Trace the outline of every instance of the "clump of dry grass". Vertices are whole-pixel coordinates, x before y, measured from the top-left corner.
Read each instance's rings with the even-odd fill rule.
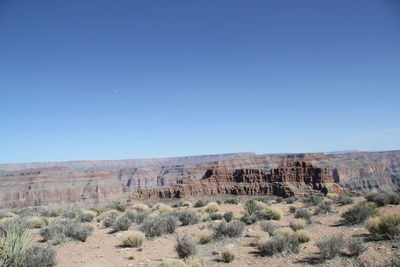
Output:
[[[139,231],[127,231],[121,234],[121,239],[124,246],[131,247],[141,247],[145,239],[145,234]]]
[[[291,221],[290,220],[289,226],[295,231],[300,230],[305,228],[307,224],[307,221],[303,219],[295,219]]]
[[[223,248],[221,252],[222,261],[226,263],[230,263],[235,259],[235,255],[234,248],[232,245],[228,245],[224,247]]]
[[[215,234],[213,230],[209,229],[205,229],[201,231],[200,231],[198,235],[198,239],[200,244],[205,244],[211,242],[213,239]]]
[[[37,216],[34,216],[29,218],[29,222],[31,223],[32,227],[37,228],[43,228],[41,227],[45,226],[45,222],[42,218]]]
[[[170,206],[166,204],[162,203],[157,203],[153,208],[159,211],[160,214],[172,212],[173,210],[174,209]]]
[[[214,213],[220,210],[218,209],[220,208],[218,204],[219,203],[213,202],[211,202],[207,204],[204,208],[204,210],[208,213]]]
[[[298,237],[297,238],[300,243],[305,243],[309,241],[310,241],[310,235],[308,231],[304,230],[299,230],[294,233],[294,236]]]
[[[142,203],[137,203],[133,205],[132,208],[134,210],[138,212],[149,212],[150,210],[150,208],[146,205]]]
[[[277,235],[285,236],[289,236],[293,234],[295,232],[291,229],[293,228],[287,227],[282,227],[277,229],[273,232],[273,236],[279,236]]]

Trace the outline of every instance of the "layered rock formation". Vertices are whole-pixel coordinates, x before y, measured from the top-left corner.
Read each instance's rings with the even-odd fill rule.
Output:
[[[207,170],[203,178],[199,180],[194,180],[186,178],[178,180],[177,184],[169,187],[150,189],[142,189],[138,190],[134,193],[133,198],[143,199],[152,198],[183,198],[193,196],[228,195],[275,195],[284,197],[297,196],[303,196],[310,193],[319,192],[326,193],[331,192],[338,193],[346,191],[334,182],[331,170],[324,168],[313,167],[310,163],[296,161],[285,163],[267,173],[260,169],[238,169],[234,170],[219,168],[212,168]]]
[[[139,189],[146,189],[161,188],[176,184],[178,180],[185,178],[196,180],[202,179],[207,170],[214,169],[226,170],[230,172],[239,169],[257,169],[267,174],[274,169],[287,162],[298,161],[306,161],[319,168],[327,168],[331,171],[334,181],[354,191],[367,191],[372,189],[385,190],[396,190],[400,184],[400,151],[388,151],[386,152],[356,152],[340,154],[325,154],[321,153],[301,154],[267,155],[257,155],[251,153],[226,154],[206,156],[198,156],[178,158],[139,160],[91,161],[14,164],[0,164],[0,205],[8,207],[20,207],[40,205],[59,205],[80,204],[88,206],[115,200],[126,200],[134,192]]]

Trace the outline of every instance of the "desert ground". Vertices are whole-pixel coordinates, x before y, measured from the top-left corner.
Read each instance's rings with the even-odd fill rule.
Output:
[[[363,196],[348,196],[352,203],[338,204],[338,196],[330,195],[312,200],[315,203],[309,203],[307,199],[285,199],[273,197],[226,197],[203,199],[202,207],[193,207],[200,205],[198,199],[158,201],[154,200],[143,203],[134,203],[128,206],[116,202],[106,208],[86,210],[76,209],[60,209],[56,211],[33,212],[25,218],[38,218],[44,221],[28,230],[33,239],[32,242],[51,247],[56,254],[55,260],[58,267],[84,266],[224,266],[340,266],[399,266],[400,244],[397,236],[391,239],[383,238],[373,238],[365,223],[349,224],[344,223],[342,214],[353,207],[366,202]],[[286,248],[268,255],[263,254],[260,245],[277,237],[277,232],[268,234],[262,226],[266,221],[289,232],[287,236],[302,232],[308,236],[309,241],[298,244],[298,252]],[[92,228],[84,242],[64,236],[59,242],[57,237],[42,234],[52,225],[64,220],[80,220],[81,224]],[[176,229],[169,233],[164,233],[154,236],[148,235],[144,229],[148,217],[167,216],[177,219]],[[221,236],[212,238],[202,245],[199,240],[202,233],[219,230],[211,225],[226,224],[225,220],[240,223],[244,226],[243,231],[235,236]],[[323,257],[317,243],[339,236],[343,238],[344,244],[333,257]],[[272,212],[274,219],[264,219],[244,220],[244,213],[255,207]],[[400,205],[387,204],[376,208],[377,213],[370,217],[400,216]],[[185,232],[191,241],[188,255],[180,258],[176,248],[177,237]],[[145,231],[146,236],[141,244],[130,247],[123,243],[127,235],[133,231]],[[306,209],[312,217],[305,225],[300,225],[299,229],[292,227],[295,231],[290,230],[291,222],[300,220],[296,211]],[[182,213],[190,213],[197,218],[188,225],[183,225],[179,219]],[[358,252],[351,252],[346,244],[351,240],[357,240],[361,247]],[[116,226],[116,221],[128,214],[132,215],[128,225],[122,227]],[[222,253],[225,248],[235,257],[228,264]],[[22,216],[23,212],[14,211],[14,216],[3,217],[2,221],[12,220]],[[148,216],[142,223],[135,222],[135,216],[140,213]],[[233,212],[233,219],[225,219],[223,215],[228,212]],[[68,211],[75,213],[74,218],[67,219]],[[106,217],[112,221],[105,226]],[[86,220],[82,214],[90,214]]]

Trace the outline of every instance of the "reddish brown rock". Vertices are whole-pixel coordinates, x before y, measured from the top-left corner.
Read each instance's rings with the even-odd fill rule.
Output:
[[[314,167],[309,163],[296,161],[285,163],[278,168],[272,169],[268,174],[260,169],[238,169],[234,170],[219,168],[212,168],[206,171],[203,179],[198,180],[194,180],[186,178],[178,180],[177,184],[169,187],[150,189],[142,189],[138,190],[134,193],[133,198],[145,199],[148,198],[183,198],[191,196],[230,195],[275,195],[285,197],[296,196],[300,196],[315,192],[320,192],[325,193],[332,192],[339,193],[345,190],[334,183],[332,173],[329,169]]]

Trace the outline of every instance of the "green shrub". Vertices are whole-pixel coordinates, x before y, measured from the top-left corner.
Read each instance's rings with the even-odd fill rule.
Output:
[[[211,220],[221,220],[223,219],[223,215],[219,213],[210,213],[210,216]]]
[[[235,238],[240,236],[244,229],[244,223],[240,221],[236,220],[230,221],[232,222],[227,223],[223,221],[215,225],[210,226],[213,228],[214,232],[214,238],[228,237]]]
[[[180,221],[183,226],[188,225],[196,224],[198,223],[200,219],[197,213],[194,213],[196,212],[185,210],[187,211],[184,211],[177,213],[178,220]]]
[[[391,215],[387,216],[382,216],[370,219],[367,223],[366,226],[367,230],[371,233],[372,237],[376,239],[396,239],[400,238],[400,215]]]
[[[356,257],[362,254],[367,248],[363,242],[362,239],[356,238],[352,238],[354,239],[351,239],[346,242],[346,246],[351,255]]]
[[[175,246],[175,250],[180,258],[186,258],[190,256],[195,255],[197,250],[196,243],[193,238],[189,235],[187,234],[179,233],[177,236],[177,242]]]
[[[79,221],[84,222],[91,222],[96,215],[96,213],[92,211],[86,211],[82,213],[78,216]]]
[[[148,216],[144,221],[140,228],[142,232],[143,232],[149,237],[160,236],[164,234],[172,233],[175,231],[177,224],[177,219],[174,217],[170,215],[159,215],[157,216]]]
[[[354,201],[352,197],[348,195],[344,194],[341,194],[343,195],[339,195],[336,199],[335,197],[335,203],[336,203],[343,206],[344,205],[352,204]]]
[[[360,203],[352,207],[342,214],[341,216],[344,220],[344,224],[351,225],[360,224],[364,222],[371,217],[377,215],[377,209],[374,207],[368,204],[364,203]]]
[[[25,267],[52,267],[56,265],[56,253],[51,247],[39,245],[36,244],[26,250],[23,260],[22,266]]]
[[[230,222],[234,217],[234,215],[232,211],[228,211],[224,213],[223,218],[224,218],[226,222]]]
[[[342,235],[335,235],[317,243],[316,244],[320,251],[320,254],[323,259],[331,259],[335,257],[343,248],[345,244],[345,242]]]
[[[235,255],[233,247],[228,245],[223,248],[221,252],[222,261],[226,263],[231,263],[235,259]]]
[[[282,203],[283,202],[283,198],[282,197],[278,197],[275,199],[276,203]]]
[[[206,206],[208,203],[208,201],[204,200],[198,200],[194,203],[193,207],[198,208]]]
[[[5,223],[0,226],[0,266],[18,266],[22,263],[24,255],[30,244],[32,240],[31,235],[27,232],[25,228],[19,228],[19,227],[9,223]]]
[[[296,209],[296,211],[294,217],[296,218],[300,218],[306,220],[309,224],[311,221],[311,216],[312,216],[307,209],[302,208],[300,209]]]
[[[112,228],[117,231],[124,231],[128,230],[132,223],[132,221],[127,217],[129,216],[124,215],[117,218],[116,219],[112,225]]]
[[[255,211],[260,210],[263,208],[263,207],[257,204],[256,200],[253,199],[251,200],[246,201],[245,206],[245,212],[246,210],[249,214],[253,214]]]

